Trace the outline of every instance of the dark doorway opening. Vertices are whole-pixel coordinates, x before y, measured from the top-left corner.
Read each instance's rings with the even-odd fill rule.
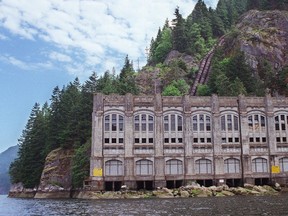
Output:
[[[211,179],[206,179],[202,180],[196,180],[197,183],[202,186],[208,187],[213,186],[213,180]]]
[[[230,187],[237,187],[241,186],[241,179],[226,179],[226,185],[228,185]]]
[[[269,182],[269,178],[255,178],[254,184],[257,185],[261,186],[265,185],[269,185],[270,181]]]
[[[106,182],[105,183],[105,191],[119,191],[121,188],[122,182],[120,181],[108,181]]]
[[[179,188],[179,187],[183,186],[183,180],[168,180],[170,181],[166,181],[166,187],[169,189]]]
[[[147,190],[152,190],[154,189],[153,184],[155,182],[151,181],[138,181],[136,182],[137,186],[137,190],[142,190],[140,189]]]

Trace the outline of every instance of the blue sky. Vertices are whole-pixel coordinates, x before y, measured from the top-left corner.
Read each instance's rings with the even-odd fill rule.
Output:
[[[123,66],[124,58],[128,54],[136,68],[138,60],[140,67],[146,64],[145,49],[149,45],[151,38],[156,36],[159,27],[163,26],[166,18],[172,20],[175,7],[179,6],[181,14],[186,18],[191,12],[197,0],[77,0],[0,0],[0,153],[10,146],[16,145],[18,140],[25,126],[34,103],[38,102],[42,105],[49,100],[55,86],[61,87],[78,77],[81,82],[85,81],[94,70],[99,75],[115,67],[117,72]],[[214,7],[219,0],[204,1]]]

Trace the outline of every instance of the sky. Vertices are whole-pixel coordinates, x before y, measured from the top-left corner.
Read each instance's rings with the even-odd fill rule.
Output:
[[[185,18],[191,13],[197,0],[60,0],[0,0],[0,153],[4,151],[9,147],[17,144],[28,119],[33,106],[36,102],[42,105],[50,100],[53,88],[57,86],[61,88],[78,77],[82,84],[94,71],[100,76],[107,70],[116,69],[116,74],[122,68],[126,54],[133,61],[135,69],[140,68],[146,64],[145,48],[149,47],[151,38],[156,36],[159,27],[163,26],[166,19],[173,20],[175,8],[179,6],[181,15]],[[205,0],[207,5],[215,8],[218,0]]]

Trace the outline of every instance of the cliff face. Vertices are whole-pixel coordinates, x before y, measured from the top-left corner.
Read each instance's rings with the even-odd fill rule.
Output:
[[[71,168],[71,160],[73,156],[73,151],[64,149],[58,148],[49,153],[46,159],[44,168],[41,177],[40,184],[36,193],[35,198],[66,198],[70,197],[70,193],[72,181]]]
[[[240,48],[240,50],[244,52],[247,60],[251,67],[256,70],[258,65],[261,60],[266,60],[275,70],[279,70],[288,65],[288,11],[259,11],[253,10],[246,13],[241,17],[239,22],[236,27],[236,28],[239,33],[236,39],[236,47]]]

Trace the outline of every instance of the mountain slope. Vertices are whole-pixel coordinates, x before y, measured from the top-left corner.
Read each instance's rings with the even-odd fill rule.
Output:
[[[0,154],[0,194],[7,194],[9,190],[10,186],[10,178],[8,173],[11,162],[17,157],[18,147],[19,146],[14,146],[7,149],[7,150],[1,153]]]

